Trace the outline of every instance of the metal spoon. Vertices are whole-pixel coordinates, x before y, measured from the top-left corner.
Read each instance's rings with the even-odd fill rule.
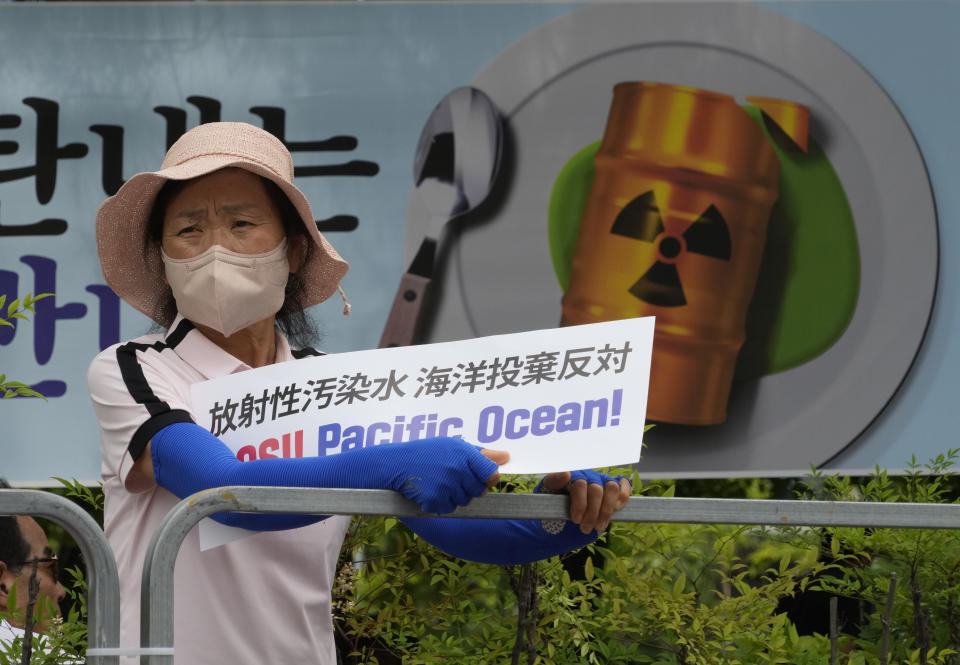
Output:
[[[460,87],[447,94],[435,107],[424,126],[418,142],[414,162],[414,189],[411,196],[410,209],[414,215],[427,220],[424,236],[409,269],[402,277],[381,337],[379,348],[410,345],[418,338],[428,291],[432,279],[440,236],[445,224],[478,206],[489,194],[499,169],[502,140],[502,123],[500,114],[485,93],[473,87]]]

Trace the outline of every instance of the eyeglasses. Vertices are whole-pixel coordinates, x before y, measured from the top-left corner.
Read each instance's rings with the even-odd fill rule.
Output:
[[[35,563],[39,564],[44,563],[51,563],[51,569],[54,579],[59,580],[60,567],[59,566],[59,558],[57,554],[44,557],[35,557],[22,561],[13,563],[13,565],[18,566],[31,565]]]

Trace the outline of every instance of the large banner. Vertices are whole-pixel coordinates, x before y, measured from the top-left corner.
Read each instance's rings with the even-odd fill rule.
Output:
[[[0,328],[0,373],[48,396],[3,400],[0,474],[18,483],[41,484],[58,475],[94,482],[99,476],[99,441],[85,383],[86,366],[100,349],[150,330],[151,322],[118,300],[101,277],[93,234],[94,211],[130,174],[157,168],[167,147],[190,126],[216,120],[251,121],[283,139],[295,157],[297,182],[310,199],[323,232],[352,265],[343,285],[354,311],[344,318],[339,302],[315,307],[328,354],[380,346],[399,287],[423,272],[416,258],[426,236],[439,240],[418,342],[439,342],[645,316],[656,318],[646,419],[653,423],[638,470],[649,476],[803,475],[811,465],[846,472],[903,467],[913,454],[923,460],[951,448],[958,377],[957,278],[948,259],[960,245],[954,225],[937,223],[960,214],[954,110],[960,102],[952,66],[960,56],[951,28],[960,22],[960,6],[949,3],[675,3],[559,4],[325,3],[0,5],[0,295],[56,294],[36,303],[34,320]],[[465,88],[476,103],[457,107]],[[447,201],[426,189],[439,182]]]

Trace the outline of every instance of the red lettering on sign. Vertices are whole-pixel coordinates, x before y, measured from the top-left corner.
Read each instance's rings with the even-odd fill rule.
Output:
[[[245,445],[238,450],[236,456],[242,462],[260,459],[299,458],[303,458],[303,430],[298,430],[292,433],[284,433],[279,440],[275,438],[264,439],[258,446],[250,445]]]

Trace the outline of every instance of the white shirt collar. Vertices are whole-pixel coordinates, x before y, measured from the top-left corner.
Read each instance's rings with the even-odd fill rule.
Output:
[[[166,335],[167,343],[172,345],[175,352],[186,362],[208,379],[251,369],[249,365],[233,356],[221,348],[195,328],[190,329],[185,335],[181,335],[180,325],[192,325],[178,314]],[[291,349],[285,337],[279,330],[275,330],[275,339],[276,349],[275,362],[287,361],[292,359]]]

